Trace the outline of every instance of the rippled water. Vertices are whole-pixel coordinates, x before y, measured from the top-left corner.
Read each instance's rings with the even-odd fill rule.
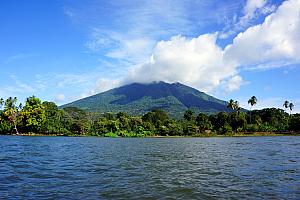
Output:
[[[130,199],[251,199],[300,199],[300,137],[258,137],[236,138],[134,138],[127,139],[123,138],[38,137],[0,136],[0,199]]]

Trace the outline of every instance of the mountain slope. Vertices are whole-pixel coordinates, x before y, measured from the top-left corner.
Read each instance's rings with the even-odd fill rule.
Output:
[[[105,112],[116,112],[123,111],[133,115],[141,115],[154,109],[162,109],[168,112],[173,117],[182,117],[183,114],[189,107],[197,112],[214,113],[222,111],[229,111],[226,102],[215,98],[188,86],[178,83],[171,84],[163,82],[155,82],[148,84],[134,83],[117,88],[101,93],[67,104],[61,107],[77,107],[86,110],[104,113]]]

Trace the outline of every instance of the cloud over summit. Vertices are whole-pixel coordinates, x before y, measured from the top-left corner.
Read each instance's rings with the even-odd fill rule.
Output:
[[[161,80],[169,82],[181,82],[195,87],[200,88],[204,91],[210,91],[220,85],[225,80],[237,74],[235,65],[228,60],[224,60],[222,49],[216,44],[217,34],[206,34],[198,37],[190,39],[182,36],[174,36],[168,41],[161,41],[156,46],[150,61],[132,69],[129,75],[129,79],[140,82],[160,81]]]

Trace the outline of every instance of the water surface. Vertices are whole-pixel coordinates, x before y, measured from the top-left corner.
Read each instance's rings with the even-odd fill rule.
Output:
[[[211,138],[131,138],[59,137],[40,137],[0,136],[0,198],[7,199],[300,199],[300,137],[267,137]]]

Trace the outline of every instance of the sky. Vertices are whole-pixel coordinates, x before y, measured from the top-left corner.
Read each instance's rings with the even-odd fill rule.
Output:
[[[116,87],[134,82],[150,83],[154,81],[179,82],[224,100],[234,99],[239,101],[241,106],[249,108],[247,101],[254,94],[259,101],[255,108],[275,107],[282,108],[283,102],[287,100],[295,104],[294,112],[300,112],[300,0],[133,0],[48,0],[44,1],[36,0],[19,1],[15,0],[2,0],[0,4],[0,97],[16,96],[23,102],[28,96],[35,95],[45,101],[53,101],[60,105]]]

